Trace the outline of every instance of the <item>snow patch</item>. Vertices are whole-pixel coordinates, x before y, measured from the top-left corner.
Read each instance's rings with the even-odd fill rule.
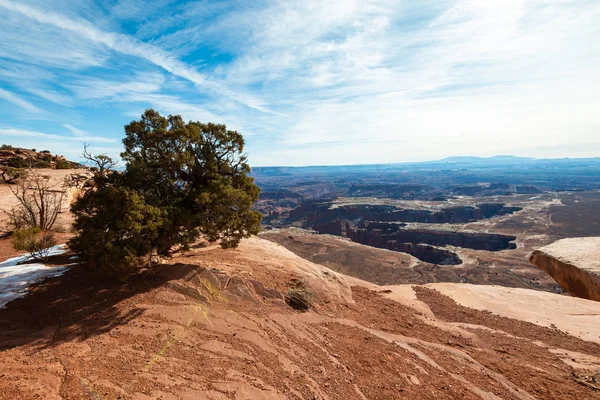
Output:
[[[21,256],[8,259],[0,264],[0,309],[5,307],[7,303],[15,299],[23,297],[26,295],[28,287],[32,284],[43,280],[47,278],[59,276],[68,268],[64,267],[49,267],[43,264],[39,263],[21,264],[33,259],[28,255]],[[49,254],[51,256],[63,254],[67,251],[65,245],[59,245],[51,248]]]

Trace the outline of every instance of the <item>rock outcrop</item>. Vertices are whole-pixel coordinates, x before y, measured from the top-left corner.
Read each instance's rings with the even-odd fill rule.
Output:
[[[54,155],[48,150],[38,151],[34,149],[27,149],[15,147],[8,145],[2,145],[0,148],[0,170],[5,170],[8,168],[40,168],[63,169],[83,168],[86,167],[78,163],[67,160],[64,156],[58,155]]]
[[[588,237],[586,238],[575,238],[563,239],[534,251],[529,258],[532,263],[552,276],[564,289],[568,291],[571,295],[596,301],[600,301],[600,237]]]

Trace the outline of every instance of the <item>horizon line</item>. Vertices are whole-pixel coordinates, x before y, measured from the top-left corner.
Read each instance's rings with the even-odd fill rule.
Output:
[[[441,159],[437,159],[418,161],[405,161],[389,163],[368,163],[346,164],[324,164],[302,165],[263,165],[251,166],[252,169],[261,168],[306,168],[329,167],[347,167],[370,166],[390,166],[408,164],[421,164],[442,162],[453,159],[474,159],[487,160],[503,158],[509,158],[533,161],[540,161],[545,160],[549,161],[558,160],[600,160],[600,156],[594,157],[562,157],[558,158],[554,157],[533,157],[525,156],[503,155],[496,155],[487,157],[477,156],[449,156]]]

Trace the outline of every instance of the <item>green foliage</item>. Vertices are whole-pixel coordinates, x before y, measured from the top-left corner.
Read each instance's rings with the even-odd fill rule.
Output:
[[[69,161],[62,159],[57,159],[56,163],[55,165],[56,169],[71,169],[72,167],[71,163]]]
[[[221,125],[196,122],[185,123],[180,116],[163,117],[153,110],[147,110],[139,121],[134,121],[125,127],[124,152],[120,155],[126,163],[125,171],[120,173],[100,167],[94,176],[95,188],[85,193],[72,207],[76,217],[75,229],[79,235],[70,242],[71,247],[82,255],[85,261],[97,270],[122,278],[143,264],[153,251],[162,256],[175,247],[186,248],[202,235],[210,241],[220,241],[221,247],[236,247],[242,238],[259,233],[261,214],[250,209],[258,197],[259,189],[248,175],[250,169],[243,154],[244,141],[242,135]],[[97,158],[99,166],[107,162]]]
[[[10,184],[16,183],[16,181],[23,178],[27,176],[27,171],[22,169],[11,167],[5,167],[0,169],[0,182]]]
[[[81,254],[82,260],[95,271],[102,274],[122,279],[135,272],[140,264],[140,259],[150,253],[158,236],[158,228],[165,222],[160,209],[146,204],[141,196],[131,189],[114,185],[106,185],[96,190],[90,190],[78,201],[73,205],[72,210],[77,217],[74,227],[79,234],[69,242],[69,246],[75,251]]]
[[[30,157],[25,158],[23,157],[16,156],[11,158],[10,158],[8,162],[8,166],[15,168],[50,168],[51,166],[52,157],[50,156],[45,157],[42,159],[34,159]]]
[[[49,161],[41,160],[34,160],[31,164],[33,168],[51,168],[51,164]]]
[[[4,144],[3,143],[0,147],[0,150],[14,150],[14,147],[10,145]]]
[[[23,251],[27,251],[34,260],[44,261],[48,259],[48,256],[52,247],[56,245],[56,239],[54,233],[51,231],[44,231],[43,233],[39,227],[30,227],[32,228],[18,229],[13,232],[13,246],[16,250]]]
[[[29,168],[30,166],[30,161],[24,158],[20,157],[12,157],[8,162],[8,166],[14,168]]]

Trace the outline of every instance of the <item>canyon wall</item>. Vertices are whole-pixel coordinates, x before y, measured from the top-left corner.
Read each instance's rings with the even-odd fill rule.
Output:
[[[301,206],[290,212],[289,221],[304,220],[306,228],[321,224],[326,224],[338,220],[365,221],[435,223],[448,223],[455,224],[472,222],[512,213],[522,210],[518,207],[512,207],[499,203],[485,203],[474,206],[461,206],[449,207],[436,211],[417,209],[399,209],[393,206],[379,205],[353,205],[338,207],[331,207],[329,203],[324,203],[316,202],[304,202]]]

